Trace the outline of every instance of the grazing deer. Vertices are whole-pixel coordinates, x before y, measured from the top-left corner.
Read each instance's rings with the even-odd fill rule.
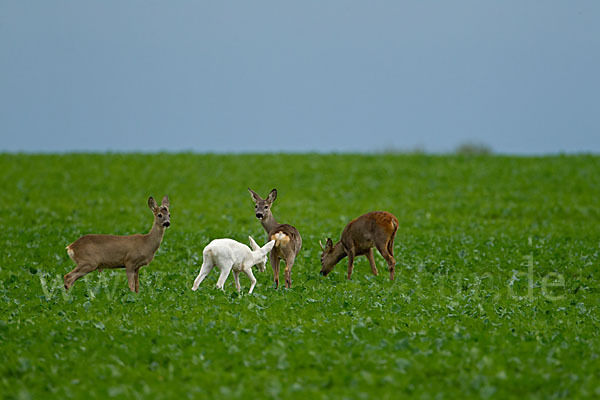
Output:
[[[260,221],[268,236],[268,240],[275,240],[275,245],[270,254],[270,259],[274,274],[275,287],[278,288],[279,284],[279,280],[280,260],[284,260],[286,264],[285,271],[285,288],[291,288],[291,270],[294,264],[296,257],[302,246],[302,240],[298,231],[294,226],[286,224],[279,224],[275,219],[271,211],[271,207],[277,196],[277,190],[273,189],[266,199],[262,199],[257,193],[248,188],[252,199],[255,203],[255,215]]]
[[[348,256],[348,270],[347,279],[350,280],[353,270],[354,257],[361,255],[365,255],[369,261],[373,275],[379,275],[374,260],[373,245],[380,253],[388,263],[390,274],[390,280],[394,280],[395,262],[393,251],[394,240],[398,226],[398,219],[392,214],[388,212],[374,211],[363,215],[349,222],[342,232],[341,240],[334,245],[329,237],[324,248],[319,240],[319,243],[323,251],[321,258],[322,268],[320,272],[322,276],[327,276],[341,259]]]
[[[64,286],[67,291],[77,280],[97,268],[100,272],[104,269],[125,268],[129,286],[131,291],[139,292],[139,269],[151,262],[162,241],[165,229],[170,226],[169,199],[165,195],[159,207],[153,197],[149,197],[148,205],[154,214],[154,221],[149,234],[139,234],[124,236],[93,234],[85,235],[66,247],[68,255],[77,264],[76,268],[64,276]]]
[[[252,293],[256,283],[256,279],[252,272],[252,266],[257,265],[260,272],[264,272],[268,254],[276,243],[273,240],[265,244],[262,248],[254,241],[252,237],[249,238],[252,250],[243,244],[231,239],[215,239],[208,244],[203,251],[203,263],[199,274],[195,280],[191,290],[196,291],[201,283],[211,271],[216,264],[220,270],[220,275],[217,282],[217,288],[223,290],[224,284],[231,271],[233,270],[236,288],[240,292],[239,274],[243,272],[247,275],[251,282],[249,293]]]

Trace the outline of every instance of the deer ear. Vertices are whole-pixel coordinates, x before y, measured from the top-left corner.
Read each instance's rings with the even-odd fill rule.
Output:
[[[263,199],[255,192],[252,189],[248,188],[248,190],[250,193],[252,199],[255,203]]]
[[[249,240],[252,250],[255,251],[259,249],[260,249],[260,247],[251,236],[248,236]]]
[[[333,245],[333,243],[331,238],[328,238],[326,242],[326,248],[334,246]]]
[[[276,200],[277,196],[277,189],[273,189],[269,194],[267,198],[267,200],[269,203],[273,203]]]
[[[272,250],[275,244],[275,240],[272,240],[270,241],[264,245],[262,249],[265,251],[265,255],[266,254]]]
[[[154,198],[153,197],[149,197],[148,200],[148,204],[149,208],[153,211],[157,208],[157,204]]]
[[[165,206],[169,207],[169,199],[167,195],[165,195],[162,200],[162,205]]]

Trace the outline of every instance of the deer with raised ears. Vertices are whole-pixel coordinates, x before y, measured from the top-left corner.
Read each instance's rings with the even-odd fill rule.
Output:
[[[340,241],[334,244],[332,240],[328,238],[325,246],[319,241],[322,250],[321,261],[322,268],[320,272],[322,276],[327,276],[341,259],[348,256],[348,268],[347,279],[350,280],[353,270],[354,258],[361,255],[365,255],[369,262],[373,273],[377,277],[378,273],[374,259],[373,246],[377,249],[387,262],[390,274],[390,280],[394,280],[395,266],[395,260],[393,254],[394,241],[399,223],[397,218],[392,213],[381,211],[375,211],[363,215],[349,222],[343,231]]]
[[[291,272],[295,259],[301,248],[302,244],[302,239],[298,231],[294,226],[287,224],[279,224],[274,217],[271,211],[271,207],[277,196],[277,190],[273,189],[265,200],[255,192],[249,188],[248,189],[255,204],[255,215],[260,221],[268,236],[268,240],[275,240],[275,245],[270,254],[270,259],[274,274],[274,279],[275,287],[278,288],[279,282],[280,260],[283,260],[286,264],[284,272],[286,288],[291,288]]]
[[[73,270],[64,276],[64,287],[68,291],[76,280],[97,269],[100,273],[103,269],[125,268],[127,274],[128,284],[131,291],[139,292],[139,269],[151,262],[162,241],[165,229],[170,226],[169,198],[165,195],[160,206],[156,202],[153,197],[149,197],[148,204],[154,215],[154,220],[150,233],[124,236],[97,234],[85,235],[66,247],[68,255],[77,265]]]

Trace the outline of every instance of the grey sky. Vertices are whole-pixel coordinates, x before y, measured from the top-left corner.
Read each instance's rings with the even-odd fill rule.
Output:
[[[583,151],[600,152],[600,1],[592,1],[330,1],[46,1],[0,0],[0,151],[133,151],[182,150],[227,152],[248,151],[346,151],[409,150],[419,146],[429,151],[448,151],[464,140],[482,141],[501,153],[536,153]]]

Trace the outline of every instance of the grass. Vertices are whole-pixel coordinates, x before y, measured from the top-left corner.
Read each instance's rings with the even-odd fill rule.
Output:
[[[278,155],[110,154],[34,155],[0,154],[2,198],[0,212],[0,396],[6,398],[364,398],[580,398],[600,396],[599,290],[597,285],[600,239],[600,157],[583,155],[542,157],[393,155]],[[189,290],[201,264],[202,249],[211,239],[228,236],[245,243],[250,234],[262,245],[266,237],[254,214],[247,186],[264,196],[275,186],[280,194],[272,209],[277,220],[297,226],[305,242],[292,273],[293,289],[274,291],[270,266],[258,279],[254,295],[248,295],[249,281],[242,275],[242,295],[238,295],[229,276],[224,293],[214,288],[218,272],[213,271],[196,293]],[[93,272],[77,282],[67,295],[62,288],[62,276],[74,267],[63,247],[85,233],[129,234],[149,231],[153,217],[145,202],[150,195],[160,199],[165,193],[171,197],[171,225],[153,262],[140,272],[140,294],[129,293],[124,271]],[[319,239],[338,238],[348,220],[372,210],[389,210],[401,220],[394,247],[397,263],[396,281],[390,283],[382,256],[376,255],[380,276],[374,277],[364,256],[357,260],[352,281],[345,280],[345,259],[325,278],[319,276]]]

